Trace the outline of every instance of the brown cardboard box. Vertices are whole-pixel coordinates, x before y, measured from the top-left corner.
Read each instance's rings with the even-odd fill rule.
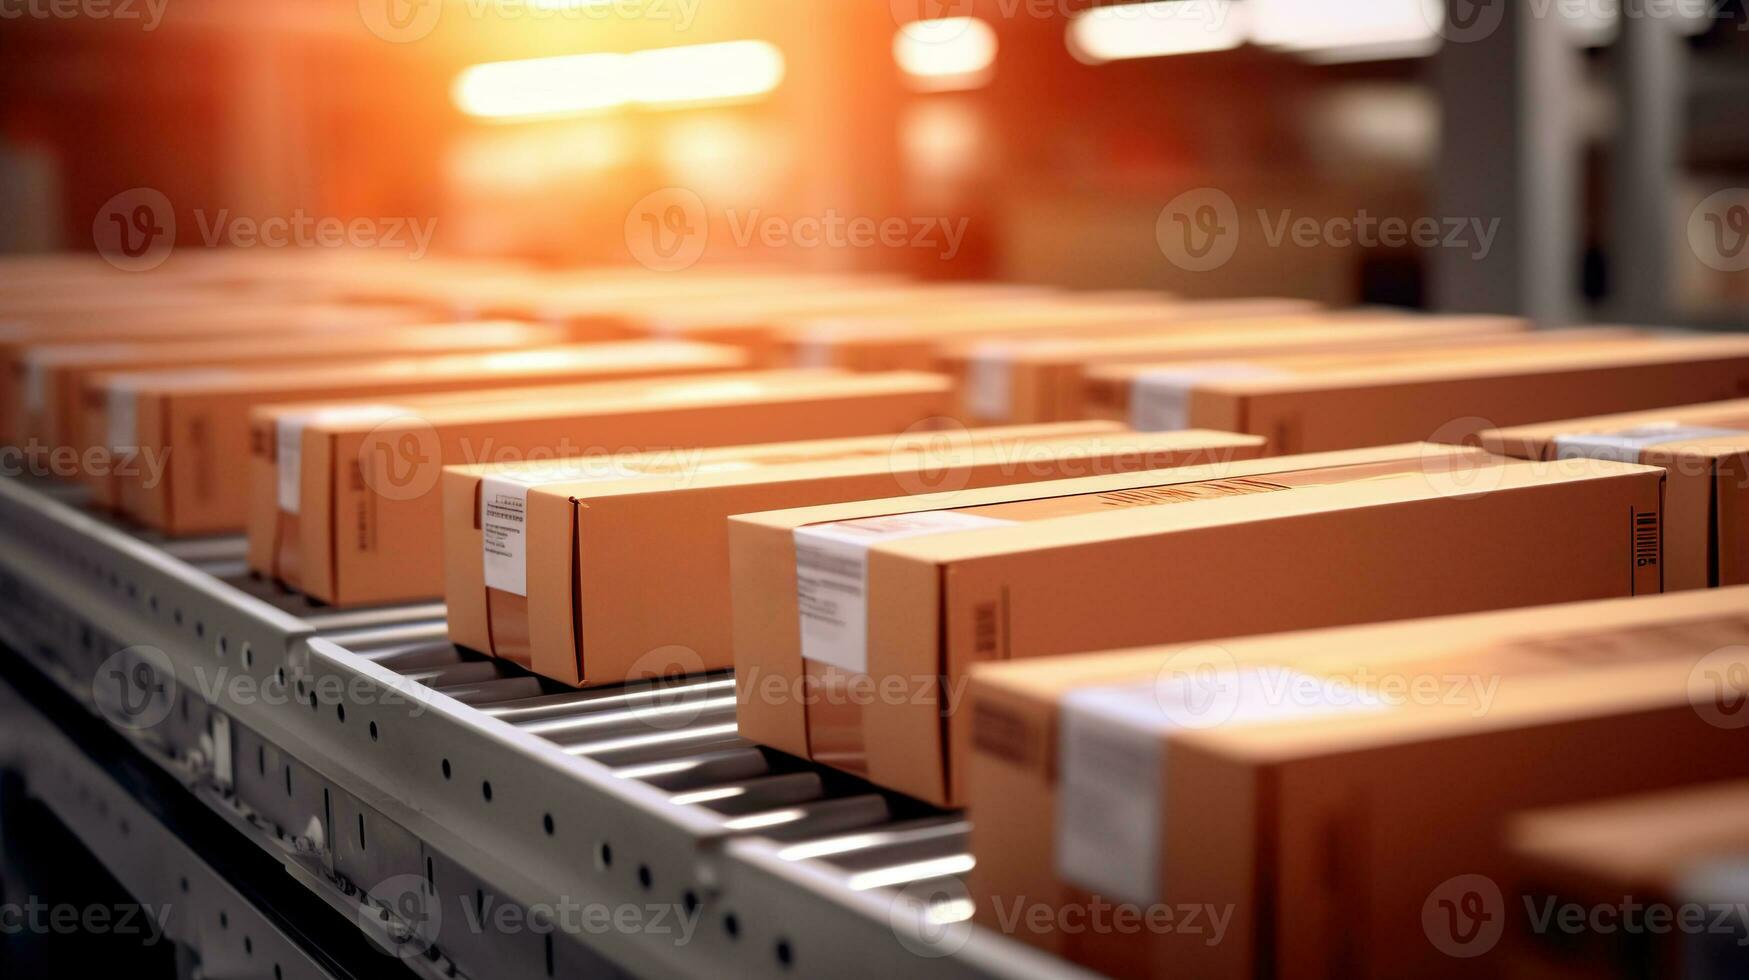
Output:
[[[730,521],[739,729],[750,739],[858,773],[885,786],[943,805],[963,798],[963,769],[948,758],[954,699],[970,663],[1090,650],[1660,591],[1658,529],[1663,473],[1655,468],[1593,460],[1551,464],[1509,460],[1464,447],[1407,445],[960,493],[949,509],[900,498],[738,516]]]
[[[641,270],[643,274],[586,277],[567,283],[555,283],[518,299],[504,298],[481,310],[481,315],[506,316],[565,324],[575,329],[598,330],[632,336],[643,331],[650,313],[664,304],[681,304],[711,300],[733,301],[739,297],[774,294],[801,295],[861,288],[878,284],[897,285],[897,278],[860,274],[809,273],[763,268],[689,271],[683,274],[659,273]]]
[[[23,354],[32,345],[106,345],[121,341],[179,341],[259,334],[342,332],[352,330],[371,330],[429,322],[417,309],[389,306],[351,306],[302,302],[236,302],[190,309],[126,311],[63,317],[38,317],[0,322],[0,442],[16,444],[21,435],[15,413],[19,410],[24,373]]]
[[[1365,359],[1303,357],[1227,364],[1107,365],[1087,371],[1086,403],[1091,416],[1124,419],[1147,431],[1187,425],[1265,434],[1275,452],[1305,452],[1414,439],[1461,442],[1488,428],[1737,397],[1749,394],[1749,338],[1685,336],[1522,345],[1496,350],[1478,347],[1442,350],[1436,361],[1425,352],[1377,352]]]
[[[1504,317],[1388,317],[1369,312],[1350,317],[1335,313],[1286,321],[1261,318],[1233,324],[1230,330],[1185,333],[1153,331],[1106,336],[1033,339],[985,339],[957,342],[943,350],[941,369],[960,381],[962,418],[985,423],[1029,423],[1084,417],[1081,399],[1084,369],[1090,365],[1232,359],[1490,342],[1527,329],[1527,321]]]
[[[1066,293],[1057,298],[979,310],[951,309],[932,314],[804,319],[782,330],[777,341],[783,359],[804,366],[835,366],[857,370],[936,369],[942,343],[977,338],[1132,333],[1144,326],[1157,326],[1161,329],[1218,329],[1245,318],[1303,318],[1322,309],[1314,302],[1290,299],[1210,301],[1176,301],[1162,294],[1100,293]]]
[[[163,341],[120,340],[101,344],[63,344],[29,345],[23,352],[24,375],[18,409],[23,435],[50,446],[69,445],[81,451],[89,447],[79,440],[90,434],[80,431],[85,381],[100,373],[267,364],[323,363],[339,359],[486,350],[560,343],[564,338],[562,327],[496,321],[464,324],[391,325],[378,329],[363,328],[350,332],[282,333],[265,337]],[[99,438],[89,445],[103,445]]]
[[[1506,938],[1514,944],[1514,976],[1606,980],[1651,976],[1743,976],[1749,969],[1749,899],[1744,893],[1742,873],[1749,856],[1749,781],[1739,780],[1519,814],[1510,820],[1507,833],[1515,874],[1501,885],[1516,891],[1528,914]]]
[[[944,377],[918,374],[856,376],[830,371],[777,371],[404,398],[391,405],[265,406],[252,413],[251,463],[254,486],[273,486],[274,492],[250,499],[250,565],[313,597],[337,605],[430,599],[444,594],[443,509],[440,475],[445,464],[522,461],[542,470],[567,457],[588,459],[736,444],[750,439],[802,438],[895,431],[943,415],[952,393]]]
[[[740,345],[752,350],[758,363],[776,365],[793,363],[780,339],[787,323],[798,319],[840,316],[902,318],[918,314],[933,315],[960,309],[973,316],[984,310],[1034,305],[1069,296],[1043,287],[985,283],[908,284],[880,282],[841,289],[751,293],[727,297],[692,299],[653,298],[640,309],[639,333]]]
[[[530,348],[474,354],[437,355],[270,368],[217,368],[179,372],[120,373],[93,379],[106,393],[90,407],[103,414],[89,423],[107,433],[107,445],[122,448],[116,465],[117,503],[124,515],[155,529],[176,535],[241,531],[246,526],[249,481],[249,410],[261,404],[368,398],[379,405],[410,394],[490,388],[522,384],[559,384],[662,375],[729,371],[745,367],[746,354],[733,348],[677,341],[633,341]]]
[[[1161,977],[1459,977],[1503,975],[1509,881],[1502,826],[1512,811],[1749,774],[1739,721],[1722,712],[1749,692],[1711,686],[1749,667],[1749,591],[1741,589],[1609,601],[976,667],[967,704],[974,899],[979,920],[1108,974]],[[1076,935],[1015,920],[1015,904],[1039,903],[1052,910],[1097,908],[1102,901],[1217,912],[1228,920],[1217,943],[1206,929]]]
[[[1749,399],[1487,430],[1479,434],[1480,444],[1494,452],[1526,459],[1550,459],[1575,456],[1618,459],[1664,467],[1668,474],[1666,490],[1666,588],[1672,590],[1749,583]]]
[[[1166,439],[1126,432],[1088,432],[1086,422],[1053,426],[929,433],[921,432],[812,445],[803,443],[726,450],[702,459],[644,461],[617,480],[613,469],[584,476],[453,469],[446,474],[446,560],[451,636],[458,643],[516,660],[544,675],[573,684],[614,683],[678,669],[688,673],[729,667],[733,659],[727,517],[742,512],[908,494],[943,503],[962,489],[1252,457],[1262,440],[1205,432],[1173,433]]]

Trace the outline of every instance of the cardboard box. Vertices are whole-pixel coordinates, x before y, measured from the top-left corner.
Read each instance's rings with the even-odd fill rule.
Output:
[[[1525,320],[1503,317],[1389,317],[1369,312],[1350,317],[1332,314],[1283,320],[1257,318],[1232,325],[1230,331],[1146,332],[1092,337],[976,340],[955,343],[943,351],[940,368],[961,383],[961,418],[988,424],[1040,422],[1083,417],[1082,390],[1084,369],[1090,365],[1233,359],[1491,342],[1528,328]]]
[[[432,599],[444,593],[442,470],[446,464],[517,461],[545,470],[567,456],[588,459],[736,444],[751,439],[782,439],[892,432],[941,416],[952,399],[947,379],[921,374],[853,376],[831,371],[781,371],[406,398],[387,405],[265,406],[252,413],[251,462],[254,486],[275,490],[250,497],[250,564],[297,590],[334,606]]]
[[[1505,975],[1509,882],[1503,824],[1513,811],[1749,774],[1741,733],[1721,711],[1749,694],[1741,679],[1728,691],[1707,684],[1708,677],[1740,678],[1749,661],[1749,589],[1568,605],[1020,663],[978,665],[965,708],[973,857],[971,888],[979,921],[1113,975],[1167,977],[1460,977]],[[1219,942],[1205,928],[1074,935],[1052,925],[1064,909],[1100,908],[1102,902],[1217,913],[1226,919]],[[1015,916],[1016,903],[1046,905],[1042,930]]]
[[[1376,352],[1365,360],[1308,357],[1221,364],[1117,365],[1095,367],[1087,372],[1086,403],[1090,416],[1123,419],[1146,431],[1195,425],[1268,436],[1275,453],[1307,452],[1412,439],[1464,441],[1489,428],[1740,397],[1749,393],[1749,338],[1680,336],[1521,345],[1495,350],[1477,347],[1443,349],[1436,360],[1426,352]]]
[[[633,336],[643,331],[648,317],[663,304],[678,304],[774,294],[794,295],[824,293],[879,284],[897,285],[900,279],[866,274],[848,275],[756,268],[713,270],[692,269],[682,274],[650,273],[595,277],[559,284],[516,298],[505,298],[481,311],[481,315],[506,316],[563,324],[576,329],[593,329]]]
[[[903,317],[887,316],[844,317],[804,320],[787,327],[777,340],[783,359],[802,366],[833,366],[859,370],[936,369],[943,343],[976,338],[1128,333],[1149,325],[1167,329],[1212,329],[1227,326],[1227,322],[1255,318],[1305,317],[1322,309],[1311,301],[1288,299],[1209,301],[1176,301],[1162,294],[1108,293],[1067,293],[1050,301],[1028,301],[1009,308],[947,310],[932,314],[914,313]]]
[[[458,643],[521,662],[538,673],[573,684],[613,683],[678,670],[689,674],[728,667],[733,662],[727,518],[742,512],[908,494],[942,503],[969,489],[1039,480],[1250,458],[1262,440],[1217,433],[1175,433],[1164,439],[1127,432],[1088,432],[1085,422],[1049,427],[912,433],[830,443],[749,447],[679,460],[645,460],[624,468],[582,475],[452,469],[446,475],[446,564],[451,636]]]
[[[1666,468],[1666,588],[1673,590],[1749,583],[1749,399],[1486,430],[1479,434],[1480,444],[1492,451],[1525,459],[1552,459],[1579,456],[1617,459]]]
[[[85,381],[104,372],[329,362],[337,359],[486,350],[561,343],[564,330],[553,326],[496,321],[464,324],[397,325],[339,333],[283,333],[272,336],[222,339],[206,338],[165,341],[122,340],[101,344],[62,344],[28,345],[22,354],[23,376],[17,410],[23,436],[49,446],[71,446],[80,451],[104,441],[82,442],[81,418]]]
[[[108,345],[120,341],[183,341],[201,338],[247,337],[260,334],[342,332],[408,326],[427,321],[420,311],[404,307],[272,302],[236,302],[190,309],[127,311],[54,317],[37,317],[0,322],[0,441],[16,445],[21,439],[17,414],[22,399],[21,386],[25,382],[24,353],[33,345]]]
[[[1507,937],[1514,944],[1515,975],[1616,980],[1646,976],[1743,976],[1749,969],[1749,910],[1742,887],[1742,871],[1749,848],[1749,781],[1739,780],[1519,814],[1510,820],[1507,833],[1513,861],[1512,887],[1530,912]]]
[[[930,284],[876,283],[840,289],[766,292],[697,299],[654,298],[639,311],[638,332],[656,336],[679,337],[717,343],[731,343],[751,349],[759,363],[777,365],[793,362],[780,338],[788,322],[804,318],[842,316],[875,316],[901,318],[917,314],[934,315],[957,309],[975,316],[980,310],[1038,304],[1065,295],[1045,287],[984,283],[950,283]]]
[[[1658,592],[1662,470],[1590,459],[1554,464],[1508,460],[1465,447],[1407,445],[960,493],[949,510],[902,498],[738,516],[730,521],[739,727],[744,737],[851,771],[885,786],[943,805],[963,799],[963,769],[948,758],[955,695],[974,662],[1583,599]]]
[[[178,372],[119,373],[93,380],[105,393],[88,406],[94,431],[104,431],[116,463],[117,504],[124,516],[172,535],[237,532],[245,528],[248,511],[249,410],[262,404],[365,398],[381,405],[412,394],[538,384],[578,383],[623,378],[728,371],[746,367],[746,354],[733,348],[677,341],[634,341],[530,348],[474,354],[437,355],[270,368],[216,368]]]

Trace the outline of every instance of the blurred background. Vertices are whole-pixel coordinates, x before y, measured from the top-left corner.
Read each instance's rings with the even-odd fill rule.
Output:
[[[670,259],[893,270],[928,279],[989,278],[1077,286],[1162,288],[1189,296],[1294,295],[1326,301],[1525,313],[1548,322],[1600,320],[1716,327],[1749,321],[1749,130],[1742,122],[1749,56],[1743,0],[1194,0],[1100,5],[1074,0],[397,0],[0,0],[0,250],[91,249],[109,210],[125,213],[145,188],[170,205],[178,247],[238,243],[250,223],[362,219],[386,239],[396,223],[429,231],[431,252],[520,258],[557,266]],[[1196,239],[1236,230],[1232,251],[1208,261]]]

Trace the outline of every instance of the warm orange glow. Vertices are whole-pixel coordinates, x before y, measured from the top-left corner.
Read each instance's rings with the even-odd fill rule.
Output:
[[[1156,2],[1101,6],[1076,15],[1068,26],[1067,41],[1071,54],[1083,63],[1096,64],[1109,61],[1229,50],[1237,47],[1245,41],[1244,6],[1226,0],[1163,0]]]
[[[1314,61],[1331,62],[1428,55],[1437,48],[1439,40],[1434,27],[1444,18],[1442,0],[1329,0],[1313,5],[1301,0],[1247,0],[1254,4],[1251,39],[1256,44],[1297,53]]]
[[[952,17],[915,22],[900,28],[893,38],[893,54],[898,65],[913,86],[926,91],[962,90],[980,87],[988,83],[992,75],[998,44],[994,30],[985,21],[970,17]]]
[[[462,71],[452,84],[452,100],[467,115],[490,119],[521,120],[593,113],[624,107],[677,108],[753,99],[770,92],[783,80],[784,60],[780,50],[766,41],[746,40],[638,51],[630,54],[599,53],[477,64]]]

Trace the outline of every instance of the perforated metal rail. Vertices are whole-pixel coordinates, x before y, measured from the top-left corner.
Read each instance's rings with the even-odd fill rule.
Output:
[[[659,976],[918,975],[981,977],[1082,976],[1074,967],[964,922],[971,908],[959,879],[970,867],[965,820],[738,738],[732,678],[727,673],[588,691],[556,690],[512,665],[459,650],[446,641],[441,604],[327,611],[247,575],[240,538],[165,543],[81,510],[76,491],[0,480],[0,632],[32,664],[115,726],[392,952],[435,976],[542,977],[623,972]]]

